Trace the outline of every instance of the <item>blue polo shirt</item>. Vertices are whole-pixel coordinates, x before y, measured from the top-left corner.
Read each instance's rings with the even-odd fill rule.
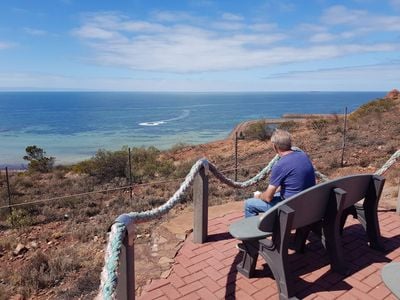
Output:
[[[286,199],[316,184],[315,173],[312,163],[306,154],[300,151],[295,151],[280,158],[276,164],[273,167],[271,171],[270,181],[269,183],[277,187],[281,185],[281,196]]]

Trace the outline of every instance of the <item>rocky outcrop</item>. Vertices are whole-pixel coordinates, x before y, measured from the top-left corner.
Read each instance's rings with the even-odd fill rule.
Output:
[[[386,96],[386,98],[392,99],[396,99],[400,98],[400,91],[396,89],[393,89],[393,90],[389,92]]]

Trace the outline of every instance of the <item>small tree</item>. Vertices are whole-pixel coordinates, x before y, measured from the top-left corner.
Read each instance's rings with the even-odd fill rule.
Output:
[[[27,146],[25,150],[27,155],[24,156],[23,159],[29,161],[28,167],[29,171],[45,173],[51,171],[54,165],[55,159],[55,157],[49,157],[45,156],[46,152],[41,148],[40,148],[35,145],[31,146]]]

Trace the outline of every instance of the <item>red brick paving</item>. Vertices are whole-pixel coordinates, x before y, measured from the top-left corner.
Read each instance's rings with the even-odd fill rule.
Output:
[[[240,260],[240,255],[235,247],[237,242],[228,233],[228,225],[243,216],[239,213],[232,213],[222,217],[209,220],[208,242],[201,245],[192,243],[192,236],[188,237],[177,256],[170,275],[167,279],[159,279],[153,281],[143,289],[143,293],[137,298],[142,300],[153,299],[208,299],[278,299],[277,288],[274,280],[264,261],[260,257],[257,264],[257,278],[248,279],[236,272],[236,265]],[[347,221],[343,236],[345,256],[351,269],[351,274],[346,277],[329,271],[328,258],[319,242],[312,239],[307,245],[307,251],[303,254],[296,254],[290,251],[290,255],[292,270],[295,276],[296,296],[301,299],[373,299],[396,299],[382,282],[380,274],[381,269],[384,265],[392,260],[400,261],[400,217],[391,212],[379,212],[381,231],[387,252],[383,253],[370,249],[366,243],[366,237],[363,229],[359,223],[351,218]]]

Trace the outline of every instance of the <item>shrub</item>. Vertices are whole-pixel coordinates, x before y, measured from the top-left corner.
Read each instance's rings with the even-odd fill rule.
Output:
[[[318,119],[316,120],[312,120],[310,123],[310,127],[319,134],[320,134],[326,129],[328,125],[328,121],[325,119]]]
[[[79,163],[74,166],[73,170],[79,173],[85,173],[94,176],[101,181],[108,181],[116,177],[125,177],[128,164],[128,152],[126,148],[116,151],[108,151],[103,149],[99,149],[94,156],[90,159]]]
[[[95,155],[92,159],[93,161],[94,168],[93,172],[96,177],[102,180],[108,180],[112,179],[116,177],[125,177],[127,167],[128,163],[128,154],[125,148],[119,151],[108,151],[100,149]]]
[[[8,217],[7,220],[10,225],[15,228],[20,228],[28,226],[31,226],[34,222],[34,221],[31,215],[27,210],[23,209],[14,209]]]
[[[31,146],[27,146],[25,150],[27,155],[24,156],[23,159],[29,161],[28,168],[29,171],[33,172],[37,172],[46,173],[52,170],[54,165],[55,159],[55,157],[49,157],[45,156],[46,152],[41,148],[40,148],[35,145]]]
[[[270,138],[272,134],[272,130],[267,126],[266,125],[264,121],[258,121],[256,122],[251,124],[245,129],[244,134],[246,138],[253,139],[257,139],[261,141],[262,141],[266,140]]]
[[[286,121],[282,123],[281,122],[278,126],[279,129],[285,130],[289,132],[293,131],[296,128],[297,124],[295,121],[289,120],[291,121]]]
[[[184,178],[188,174],[192,167],[195,162],[195,161],[190,160],[177,164],[179,165],[175,166],[174,174],[174,178]]]
[[[74,250],[70,249],[61,249],[47,255],[40,251],[37,251],[26,264],[22,267],[18,273],[17,278],[18,283],[28,289],[31,293],[38,290],[54,286],[60,282],[69,272],[75,271],[80,268],[80,261]]]
[[[138,148],[133,148],[131,152],[132,154],[132,175],[135,182],[141,182],[145,180],[153,179],[159,176],[168,176],[173,173],[175,168],[172,160],[166,159],[160,159],[160,151],[156,148],[151,146],[147,148],[142,147]]]
[[[349,118],[352,120],[356,120],[360,118],[364,117],[372,113],[377,113],[379,114],[387,111],[396,105],[395,104],[393,100],[394,99],[384,98],[382,99],[378,99],[367,103],[362,105],[355,111],[351,114]]]

